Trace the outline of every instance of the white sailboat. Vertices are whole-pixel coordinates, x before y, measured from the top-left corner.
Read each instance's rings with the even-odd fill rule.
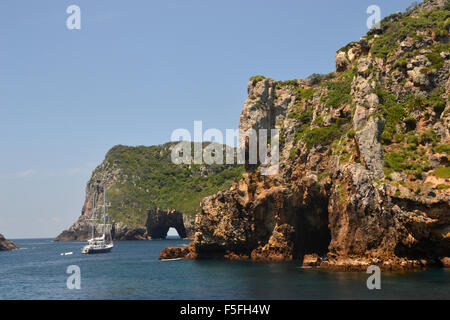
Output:
[[[95,215],[95,192],[93,198],[93,210],[91,219],[92,223],[92,235],[90,240],[88,240],[88,244],[82,248],[82,254],[89,254],[106,253],[111,251],[114,245],[113,244],[111,233],[111,224],[106,223],[107,216],[106,207],[106,188],[104,188],[104,194],[103,198],[104,202],[103,211],[103,234],[99,237],[95,237],[95,226],[96,222]],[[107,236],[109,232],[109,240]],[[109,215],[108,218],[109,221]]]

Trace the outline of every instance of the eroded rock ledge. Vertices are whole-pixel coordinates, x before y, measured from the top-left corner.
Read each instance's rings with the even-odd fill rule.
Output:
[[[8,251],[12,250],[19,249],[12,241],[5,239],[5,238],[1,233],[0,236],[0,251]]]

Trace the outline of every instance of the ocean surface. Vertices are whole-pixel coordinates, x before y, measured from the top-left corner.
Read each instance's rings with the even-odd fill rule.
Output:
[[[394,273],[381,273],[381,290],[368,290],[366,284],[367,279],[370,275],[363,273],[344,273],[300,268],[297,263],[271,263],[208,261],[157,261],[160,251],[167,246],[189,244],[188,240],[130,241],[116,242],[112,253],[95,255],[82,255],[80,251],[84,243],[76,242],[60,243],[47,239],[22,239],[13,241],[22,249],[9,252],[0,252],[0,299],[290,299],[450,299],[450,270],[436,269],[425,271]],[[66,271],[71,264],[79,266],[81,273],[81,289],[68,289],[66,283],[69,276]],[[73,252],[73,255],[61,256],[62,252]]]

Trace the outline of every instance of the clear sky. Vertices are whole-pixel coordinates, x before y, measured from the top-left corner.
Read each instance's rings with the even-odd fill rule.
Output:
[[[193,132],[193,120],[202,120],[205,128],[236,128],[245,97],[248,78],[260,74],[280,80],[303,78],[312,73],[327,73],[334,70],[335,51],[350,41],[357,40],[366,33],[367,7],[373,4],[380,5],[382,17],[406,8],[413,0],[314,0],[228,0],[224,1],[206,0],[122,1],[104,0],[43,0],[37,1],[1,0],[0,8],[0,232],[10,238],[37,237],[53,237],[66,228],[80,215],[86,184],[92,171],[103,159],[106,152],[115,144],[136,145],[153,145],[168,142],[175,128],[186,128]],[[81,7],[81,30],[67,30],[66,25],[66,8],[73,3]]]

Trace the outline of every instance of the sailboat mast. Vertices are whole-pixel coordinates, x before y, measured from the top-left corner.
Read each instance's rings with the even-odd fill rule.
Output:
[[[92,206],[92,218],[91,216],[92,220],[92,239],[94,239],[95,235],[95,191],[93,195]]]
[[[104,222],[103,229],[103,234],[104,238],[103,236],[104,240],[106,236],[106,187],[104,187],[104,206],[103,210],[104,208],[103,217]]]

